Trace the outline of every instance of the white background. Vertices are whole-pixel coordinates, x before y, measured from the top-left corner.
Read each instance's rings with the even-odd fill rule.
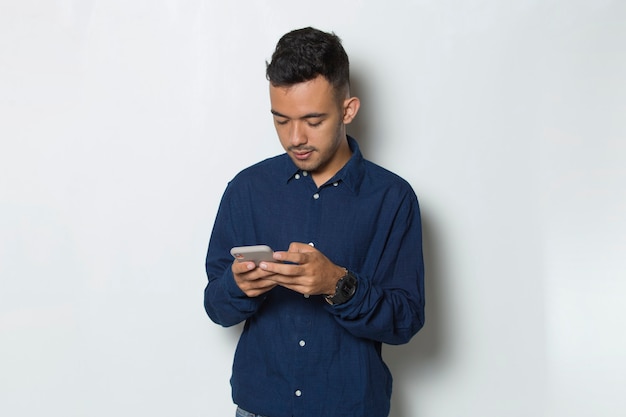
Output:
[[[349,1],[248,1],[0,0],[0,416],[233,416],[228,378],[239,327],[226,330],[212,323],[203,312],[204,255],[219,200],[229,178],[249,164],[282,152],[271,123],[265,67],[278,38],[288,30],[309,25],[337,32],[352,60],[354,93],[362,99],[362,111],[350,132],[358,137],[366,157],[404,176],[414,187],[422,203],[427,274],[427,325],[408,345],[383,349],[395,377],[392,417],[623,416],[626,409],[626,339],[623,322],[626,286],[626,1],[535,0]]]

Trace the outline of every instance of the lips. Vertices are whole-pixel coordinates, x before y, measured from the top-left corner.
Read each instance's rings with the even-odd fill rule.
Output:
[[[297,160],[305,160],[309,158],[313,153],[315,149],[309,148],[292,148],[290,149],[289,149],[293,155]]]
[[[305,160],[309,158],[309,157],[312,153],[312,151],[307,151],[305,152],[293,152],[294,157],[299,160]]]

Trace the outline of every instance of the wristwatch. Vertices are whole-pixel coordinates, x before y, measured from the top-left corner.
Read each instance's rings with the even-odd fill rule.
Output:
[[[346,270],[345,275],[339,279],[336,285],[335,294],[331,295],[326,295],[325,300],[331,305],[336,305],[344,303],[351,299],[355,293],[357,288],[358,280],[350,271]]]

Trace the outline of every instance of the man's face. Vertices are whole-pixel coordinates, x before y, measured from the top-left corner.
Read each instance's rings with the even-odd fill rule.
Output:
[[[287,87],[278,87],[270,85],[270,92],[271,110],[274,118],[274,122],[281,144],[297,167],[311,173],[316,183],[320,185],[332,177],[349,160],[351,153],[346,139],[345,124],[351,121],[353,117],[346,117],[348,100],[339,102],[332,86],[324,77],[320,76],[312,80]]]

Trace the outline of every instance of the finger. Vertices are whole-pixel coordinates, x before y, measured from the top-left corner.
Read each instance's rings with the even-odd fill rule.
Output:
[[[259,269],[273,274],[282,275],[286,277],[291,277],[295,276],[302,275],[304,268],[296,262],[290,261],[294,263],[285,263],[263,262],[259,263]]]
[[[270,271],[266,271],[259,268],[256,269],[247,273],[239,275],[239,279],[243,281],[250,281],[267,280],[271,278],[276,273]]]
[[[232,265],[232,269],[233,273],[238,274],[242,274],[255,269],[256,267],[255,263],[253,262],[244,262],[234,261]]]
[[[289,247],[288,252],[295,252],[300,253],[313,252],[317,250],[312,246],[312,242],[311,244],[307,244],[299,242],[292,242]]]
[[[253,282],[266,279],[274,275],[274,272],[264,270],[260,268],[255,268],[251,270],[246,270],[242,273],[237,273],[233,270],[233,275],[235,280],[239,286],[246,285],[245,283]],[[272,283],[269,280],[268,283]]]
[[[240,287],[245,294],[249,297],[256,297],[265,293],[273,288],[278,284],[268,280],[260,279],[255,281],[248,281],[241,285]]]
[[[307,253],[302,251],[298,252],[292,250],[285,252],[281,251],[275,252],[273,256],[275,260],[279,261],[279,263],[298,264],[304,264],[308,262],[312,253]]]

